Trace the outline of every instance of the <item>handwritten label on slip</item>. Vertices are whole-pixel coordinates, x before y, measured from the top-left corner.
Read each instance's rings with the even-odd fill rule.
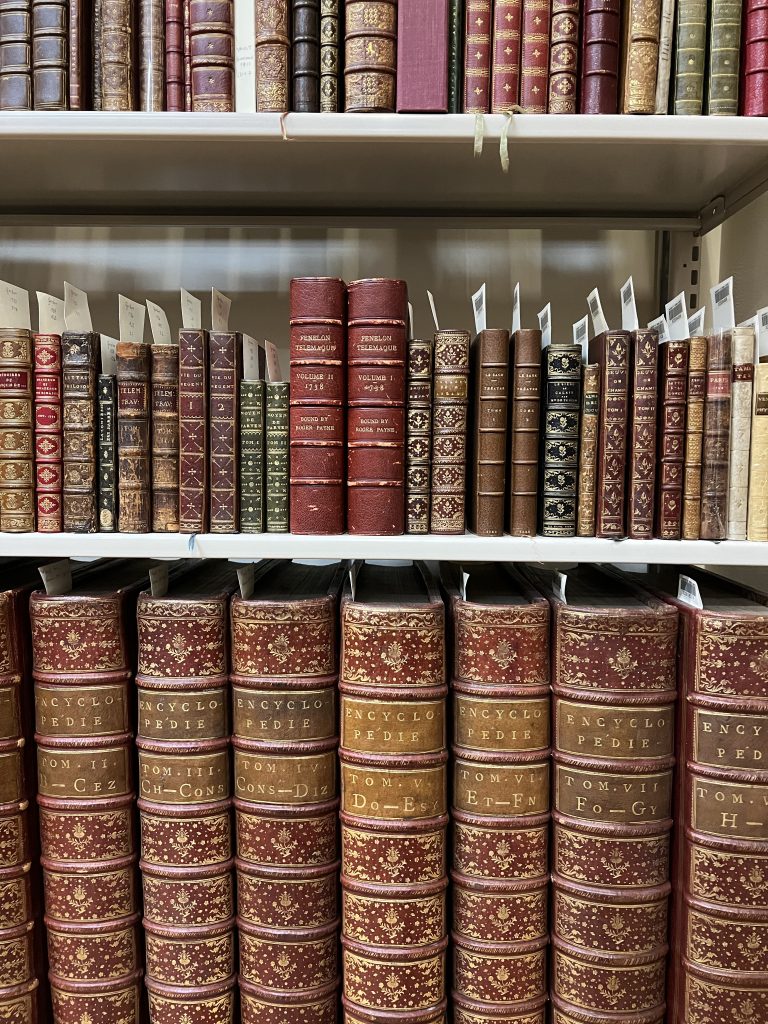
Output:
[[[681,292],[680,294],[668,302],[665,307],[665,317],[668,329],[668,333],[670,340],[680,341],[688,338],[688,323],[685,293]]]
[[[682,574],[679,576],[678,597],[679,600],[697,609],[703,609],[703,603],[697,581],[690,577]]]
[[[647,324],[647,328],[658,331],[659,343],[669,341],[669,332],[666,317],[663,314]]]
[[[38,568],[46,593],[50,596],[56,596],[69,593],[73,585],[71,564],[70,559],[65,558]]]
[[[688,337],[693,337],[700,336],[704,334],[706,307],[702,307],[689,317],[688,322]]]
[[[440,331],[439,325],[435,302],[433,295],[431,291],[427,290],[427,295],[436,331]]]
[[[137,302],[123,295],[119,295],[119,330],[120,340],[140,344],[144,342],[144,326],[146,314],[146,308],[143,303]]]
[[[243,334],[243,379],[249,381],[264,380],[264,348],[254,337]]]
[[[281,370],[279,355],[277,348],[272,342],[265,340],[264,344],[266,353],[266,362],[268,378],[269,382],[274,383],[283,381]]]
[[[0,281],[0,328],[13,328],[31,330],[31,324],[29,302],[29,293],[24,289],[4,281]]]
[[[162,307],[150,300],[146,300],[146,307],[152,335],[154,343],[160,345],[171,345],[173,342],[169,322],[166,314]]]
[[[200,300],[184,289],[180,289],[181,301],[181,312],[183,329],[188,330],[201,330],[202,326],[202,304]]]
[[[86,292],[66,282],[64,282],[65,330],[82,333],[93,331],[92,321]]]
[[[169,585],[169,567],[167,563],[162,563],[152,566],[149,570],[150,587],[152,597],[159,598],[164,597],[167,593]]]
[[[620,292],[622,315],[622,329],[628,331],[637,330],[639,326],[633,282],[631,275],[622,287]]]
[[[548,303],[538,314],[539,327],[542,335],[541,344],[542,350],[551,343],[551,303]]]
[[[581,347],[582,360],[585,365],[588,363],[588,325],[589,319],[586,314],[581,320],[573,324],[573,343]]]
[[[237,573],[238,583],[241,596],[244,600],[248,600],[253,594],[255,585],[255,568],[253,563],[249,563],[238,568]]]
[[[460,570],[461,579],[460,584],[460,590],[462,599],[466,601],[467,599],[467,589],[470,576],[470,573],[463,570],[465,569],[461,565]]]
[[[607,322],[603,312],[598,288],[594,288],[587,298],[587,302],[593,325],[593,331],[596,336],[609,330]]]
[[[64,300],[40,291],[36,292],[38,303],[38,327],[39,333],[44,334],[60,335],[65,330],[64,309]]]
[[[408,323],[409,331],[408,335],[409,339],[414,339],[414,314],[413,305],[409,300],[408,305],[408,310],[409,318]]]
[[[484,283],[472,297],[472,306],[474,318],[476,335],[486,330],[486,284]]]
[[[553,576],[553,592],[556,598],[567,604],[566,594],[567,576],[560,572],[555,572]]]
[[[356,594],[356,585],[362,562],[358,560],[354,560],[350,563],[349,572],[349,578],[352,600],[355,600]]]
[[[756,313],[755,315],[743,322],[736,325],[740,328],[750,328],[753,333],[753,362],[757,362],[759,358],[759,315]]]
[[[212,331],[224,333],[229,332],[229,319],[231,304],[231,300],[226,296],[215,288],[212,288],[211,313]]]
[[[102,374],[115,376],[117,372],[116,349],[118,342],[115,338],[102,334],[100,335],[101,357],[101,370]]]
[[[515,285],[513,293],[512,322],[511,330],[513,334],[521,329],[520,291],[520,285],[518,281]]]
[[[711,298],[713,329],[715,333],[726,330],[731,330],[735,325],[735,315],[733,295],[733,278],[732,276],[711,288]]]

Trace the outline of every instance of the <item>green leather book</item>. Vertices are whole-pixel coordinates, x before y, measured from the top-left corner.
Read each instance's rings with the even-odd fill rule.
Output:
[[[707,98],[707,113],[711,115],[738,115],[739,69],[741,34],[742,0],[712,0],[711,11],[709,68]]]
[[[464,0],[450,0],[449,5],[449,71],[448,94],[448,113],[462,113],[462,89]]]
[[[289,527],[289,382],[266,383],[266,532],[289,532]]]
[[[240,529],[242,533],[261,533],[264,528],[263,504],[264,482],[264,447],[265,430],[264,415],[265,383],[261,380],[241,380],[240,385]]]
[[[703,108],[704,77],[706,50],[707,0],[679,0],[677,19],[677,30],[675,54],[674,101],[674,115],[701,115]]]

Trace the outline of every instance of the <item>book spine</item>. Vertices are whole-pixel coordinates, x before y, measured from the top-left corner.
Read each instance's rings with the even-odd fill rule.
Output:
[[[658,335],[657,331],[640,329],[633,332],[631,342],[631,364],[632,380],[630,410],[626,507],[627,513],[627,536],[636,539],[649,539],[653,537],[654,525],[656,458],[658,362]]]
[[[620,42],[621,0],[584,0],[582,28],[579,113],[588,114],[617,113]]]
[[[768,3],[764,0],[746,0],[743,13],[744,25],[740,99],[741,103],[740,113],[746,116],[768,116]]]
[[[398,535],[404,533],[405,447],[405,408],[408,305],[406,282],[386,279],[368,279],[350,283],[348,291],[348,367],[347,390],[348,412],[347,529],[350,534]]]
[[[747,539],[751,541],[768,541],[768,363],[759,363],[755,366],[754,379],[752,417],[747,530]]]
[[[165,107],[165,79],[164,0],[139,0],[139,37],[138,41],[139,57],[139,110],[153,112],[163,111]]]
[[[265,515],[267,532],[288,532],[290,527],[289,518],[289,463],[290,459],[289,438],[289,384],[281,382],[266,383],[265,393],[265,449],[266,463],[265,486]]]
[[[518,105],[522,49],[522,0],[496,0],[493,4],[479,0],[467,0],[467,28],[465,50],[465,112],[487,112],[500,113],[509,112]],[[493,27],[492,45],[490,36],[491,23]]]
[[[576,532],[578,467],[579,463],[579,414],[581,402],[581,378],[582,366],[581,347],[576,345],[555,346],[550,345],[543,352],[543,374],[546,386],[543,422],[541,499],[540,525],[543,536],[572,537]]]
[[[108,111],[130,111],[135,109],[134,70],[133,52],[134,14],[131,0],[101,0],[100,37],[101,87],[101,109]]]
[[[345,0],[345,57],[344,64],[345,108],[346,112],[394,112],[396,97],[396,63],[397,7],[395,0]]]
[[[151,423],[152,438],[151,479],[152,531],[160,533],[179,533],[179,345],[156,344],[151,347]]]
[[[472,444],[472,476],[470,488],[470,524],[473,531],[480,536],[502,536],[504,529],[504,513],[508,385],[509,333],[503,330],[484,330],[472,343],[471,357],[474,365],[474,394]]]
[[[434,339],[434,390],[432,420],[432,446],[430,532],[442,534],[464,534],[466,519],[465,484],[467,449],[467,422],[469,391],[470,336],[467,332],[444,330],[436,333]]]
[[[209,463],[210,469],[209,520],[211,533],[235,533],[239,531],[239,415],[239,385],[242,374],[242,338],[233,332],[222,333],[211,332],[209,336],[209,423],[210,439]]]
[[[117,440],[119,504],[118,515],[119,531],[126,533],[148,533],[151,527],[151,441],[150,432],[151,410],[150,382],[151,372],[151,347],[142,343],[118,342],[116,350],[117,368]]]
[[[320,0],[320,112],[336,112],[340,109],[339,84],[340,61],[339,54],[340,23],[339,12],[340,0]]]
[[[0,110],[33,110],[32,75],[32,0],[0,0]]]
[[[551,6],[549,0],[523,0],[520,84],[520,106],[525,113],[547,113],[547,108],[550,48],[550,28]]]
[[[519,330],[513,336],[510,349],[511,395],[511,434],[509,446],[509,463],[507,475],[508,504],[507,517],[508,532],[513,536],[534,536],[536,532],[538,489],[539,447],[541,408],[541,332],[537,330]]]
[[[628,14],[625,26],[626,42],[626,52],[624,58],[624,86],[622,114],[654,114],[656,107],[656,90],[658,70],[660,30],[661,0],[631,0],[628,6]]]
[[[90,105],[89,70],[85,63],[85,54],[89,48],[88,43],[92,31],[96,39],[95,10],[92,14],[92,18],[85,18],[84,0],[67,0],[66,26],[68,85],[68,108],[72,110],[88,109]]]
[[[691,540],[699,539],[701,514],[701,479],[704,409],[706,388],[707,338],[702,336],[690,338],[686,412],[683,499],[682,539]]]
[[[598,469],[596,515],[596,537],[623,537],[625,528],[625,493],[626,473],[630,336],[626,331],[606,332],[594,342],[597,360],[601,367],[601,408],[598,447]]]
[[[548,91],[548,113],[577,113],[578,57],[580,21],[580,0],[552,0],[552,7],[550,37],[550,57]]]
[[[583,367],[582,401],[579,443],[579,463],[577,525],[577,537],[594,537],[596,526],[596,494],[601,373],[598,364],[590,364]]]
[[[90,71],[90,89],[92,97],[92,107],[94,111],[102,109],[102,39],[101,35],[102,17],[102,8],[103,0],[92,0],[93,8],[92,32],[93,48],[91,66],[89,67],[89,55],[87,50],[83,53],[82,66],[86,69],[86,73]],[[80,0],[82,5],[84,0]]]
[[[97,369],[99,361],[99,335],[64,332],[62,336],[63,454],[63,526],[65,532],[92,533],[97,531]]]
[[[320,13],[319,0],[292,0],[292,17],[293,23],[292,46],[292,110],[300,112],[318,112],[320,108]]]
[[[711,9],[708,66],[707,101],[707,114],[712,115],[738,115],[739,69],[741,34],[742,0],[712,0]]]
[[[674,114],[701,115],[703,108],[704,84],[707,31],[707,0],[678,0],[676,49],[675,54],[675,71]]]
[[[461,110],[465,113],[488,113],[491,109],[492,32],[494,23],[493,6],[491,0],[465,0],[464,28],[463,63],[463,98]],[[508,0],[499,0],[500,4]]]
[[[662,0],[660,16],[658,67],[656,79],[655,114],[667,114],[669,110],[669,99],[675,23],[675,11],[677,0]]]
[[[192,111],[217,112],[230,112],[234,110],[234,0],[189,0],[189,30],[191,107]]]
[[[689,344],[687,340],[666,342],[659,347],[660,374],[659,401],[660,418],[659,422],[656,501],[656,535],[663,539],[679,539],[681,534],[683,491],[683,480],[686,438],[686,394],[689,359]]]
[[[116,532],[118,517],[117,461],[118,457],[117,434],[117,390],[116,379],[114,375],[99,374],[97,379],[98,427],[98,524],[99,532]]]
[[[701,507],[700,535],[702,539],[717,540],[725,539],[727,523],[729,452],[732,378],[732,341],[731,332],[724,332],[708,339],[708,350],[702,462]]]
[[[161,1010],[162,1001],[171,1001],[183,1012],[197,1020],[214,998],[218,1001],[217,1021],[232,1022],[235,984],[235,912],[229,819],[232,797],[229,762],[228,677],[228,607],[230,592],[205,592],[193,599],[169,596],[154,599],[145,591],[138,600],[138,670],[136,679],[139,711],[137,738],[140,789],[139,806],[142,836],[160,820],[165,831],[190,836],[190,819],[194,819],[194,837],[198,845],[176,843],[173,864],[157,856],[154,845],[142,842],[143,922],[146,950],[146,982],[152,1020],[170,1019]]]
[[[181,330],[179,336],[179,519],[181,533],[199,533],[207,531],[208,499],[208,394],[207,389],[208,367],[208,340],[206,332]]]
[[[444,113],[448,111],[449,33],[449,0],[398,0],[397,93],[397,112],[431,112]]]
[[[463,81],[463,31],[464,19],[463,0],[449,0],[449,16],[448,39],[449,58],[448,77],[448,113],[462,113]]]
[[[67,0],[32,0],[32,48],[34,109],[39,110],[66,110],[68,105],[67,60]]]
[[[411,339],[408,343],[407,418],[406,433],[406,532],[417,534],[429,533],[430,479],[432,416],[432,340]]]
[[[191,15],[190,8],[191,0],[182,0],[183,6],[183,58],[184,80],[184,110],[188,112],[192,110],[192,73],[191,50]]]
[[[289,110],[290,33],[288,0],[256,0],[256,111],[273,111],[284,112]]]
[[[753,329],[735,327],[732,332],[732,374],[728,485],[728,504],[726,537],[730,540],[746,540],[749,479],[750,439],[752,415],[752,395],[753,391],[755,335]]]
[[[165,36],[164,40],[165,50],[165,110],[178,112],[185,110],[184,91],[184,39],[183,0],[165,0]]]
[[[264,456],[265,420],[264,416],[265,386],[263,381],[240,381],[240,528],[242,533],[261,533],[264,529],[263,497],[264,493]]]
[[[35,531],[34,455],[33,432],[33,337],[29,330],[7,328],[0,330],[0,415],[2,419],[2,443],[0,459],[0,530],[13,533]]]
[[[33,338],[34,372],[34,445],[37,532],[57,533],[62,531],[62,392],[61,337],[57,335],[35,334]]]

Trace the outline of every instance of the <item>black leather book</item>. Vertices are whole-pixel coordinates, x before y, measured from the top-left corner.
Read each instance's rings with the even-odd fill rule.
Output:
[[[293,100],[292,109],[297,112],[318,112],[320,108],[320,0],[292,0],[293,18],[293,68],[292,72]]]
[[[114,532],[116,528],[117,514],[116,457],[116,379],[114,375],[99,374],[97,388],[98,404],[98,523],[100,532]]]
[[[541,470],[539,532],[545,536],[569,537],[576,535],[579,434],[579,415],[581,399],[581,346],[569,344],[546,346],[542,354],[543,399],[542,404],[542,463]]]

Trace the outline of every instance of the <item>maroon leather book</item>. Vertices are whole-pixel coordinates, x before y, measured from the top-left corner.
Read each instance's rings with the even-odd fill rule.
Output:
[[[208,339],[207,332],[180,330],[179,338],[179,533],[197,533],[206,531],[208,522]]]
[[[62,382],[61,339],[59,335],[34,334],[33,339],[34,365],[34,408],[35,480],[37,523],[38,532],[62,532],[62,499],[63,477],[62,454]]]
[[[242,336],[232,332],[210,332],[209,337],[209,413],[210,435],[210,489],[209,520],[211,533],[235,533],[239,531],[239,444],[240,436],[239,413],[239,387],[242,374]]]
[[[625,331],[608,331],[592,339],[589,344],[589,359],[600,366],[600,387],[601,403],[599,420],[596,525],[596,537],[623,537],[625,528],[625,483],[627,442],[629,363],[630,335]]]
[[[218,112],[230,112],[234,110],[234,0],[189,0],[189,7],[191,79],[191,102],[193,111]]]
[[[627,461],[627,493],[626,498],[627,536],[636,539],[653,538],[655,501],[658,356],[658,332],[640,328],[632,333],[630,364],[630,398]]]
[[[165,0],[165,67],[166,111],[181,111],[185,110],[184,91],[184,21],[183,0]]]
[[[621,0],[584,0],[582,19],[582,33],[579,113],[588,114],[618,113],[618,86],[620,43]]]
[[[523,0],[520,93],[520,105],[525,113],[547,113],[550,42],[550,0]]]
[[[493,5],[493,44],[491,67],[491,85],[490,112],[501,113],[509,111],[518,104],[520,84],[522,17],[522,0],[497,0]],[[482,47],[469,48],[469,36],[467,36],[467,60],[464,68],[471,65],[472,60],[477,60]],[[491,5],[488,3],[488,16],[491,12]],[[467,86],[465,78],[465,90]]]
[[[577,109],[578,58],[581,11],[581,0],[552,0],[550,36],[550,60],[548,90],[548,113],[576,113]]]
[[[296,534],[340,534],[344,532],[345,422],[346,289],[343,281],[336,278],[295,278],[290,283],[290,530]]]
[[[397,91],[397,112],[448,112],[448,82],[449,42],[448,38],[449,0],[398,0]]]
[[[384,279],[365,279],[350,283],[348,290],[348,416],[347,529],[350,534],[396,535],[404,533],[405,417],[405,374],[408,318],[407,287],[404,281]]]
[[[768,0],[745,0],[743,15],[742,46],[742,56],[740,68],[740,113],[746,116],[768,116]]]
[[[701,539],[721,540],[726,538],[727,530],[728,483],[730,444],[731,396],[732,374],[732,336],[730,331],[724,331],[709,338],[707,353],[707,368],[702,461],[701,502]]]
[[[466,0],[464,55],[464,91],[463,112],[468,113],[487,113],[490,109],[491,46],[493,22],[492,3],[488,0]],[[510,0],[498,0],[499,5]]]
[[[665,539],[679,539],[681,534],[683,499],[683,486],[685,451],[686,411],[686,398],[689,355],[689,342],[684,340],[666,342],[659,346],[659,413],[656,506],[656,536]]]

